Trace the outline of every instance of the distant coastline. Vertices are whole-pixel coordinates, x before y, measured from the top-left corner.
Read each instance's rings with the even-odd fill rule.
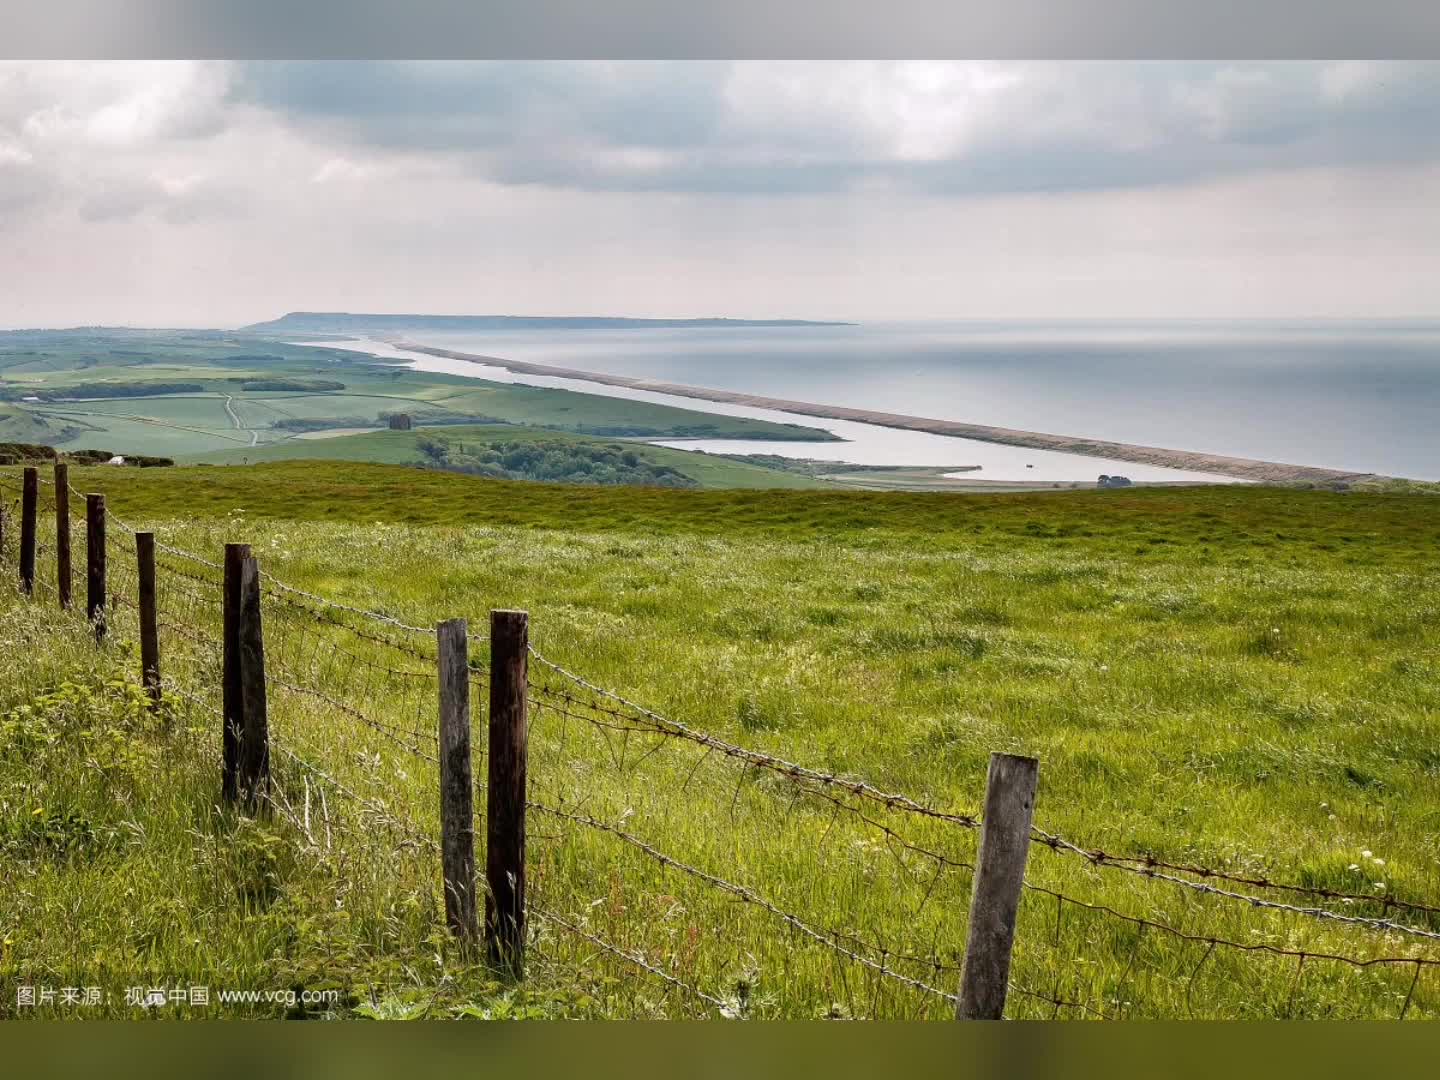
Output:
[[[328,334],[396,333],[406,331],[478,331],[544,329],[656,329],[817,327],[857,325],[849,322],[788,319],[679,318],[641,318],[597,316],[422,315],[298,311],[288,313],[277,319],[241,327],[241,331],[259,333],[305,333]]]
[[[1076,436],[1069,436],[800,401],[529,362],[439,348],[395,339],[388,343],[397,349],[502,367],[517,373],[575,379],[606,385],[724,403],[776,410],[810,417],[845,420],[1007,445],[1222,475],[1255,482],[1282,483],[1309,483],[1336,489],[1358,483],[1395,479],[1383,475],[1133,444]]]

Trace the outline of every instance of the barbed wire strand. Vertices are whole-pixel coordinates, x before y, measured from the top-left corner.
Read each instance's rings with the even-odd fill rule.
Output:
[[[645,960],[642,956],[608,942],[591,932],[543,907],[531,903],[529,911],[544,921],[554,924],[583,939],[600,949],[662,980],[674,988],[679,989],[705,1002],[725,1014],[729,1008],[727,1003],[684,981]]]
[[[670,856],[624,830],[589,816],[556,809],[544,804],[531,801],[526,805],[540,812],[610,834],[640,851],[663,866],[674,869],[732,895],[769,913],[804,935],[859,964],[887,977],[897,980],[917,990],[953,1001],[955,996],[921,981],[890,969],[836,942],[829,932],[814,928],[798,916],[780,908],[748,887],[736,884]]]
[[[881,790],[864,781],[849,779],[837,774],[827,774],[780,757],[742,747],[663,716],[596,685],[542,656],[531,647],[530,654],[538,662],[594,694],[613,700],[635,711],[655,724],[655,730],[705,746],[728,757],[742,760],[792,778],[844,789],[893,809],[897,809],[972,829],[979,826],[979,818],[973,814],[944,811],[920,803],[904,795]],[[537,692],[555,694],[569,703],[599,709],[600,707],[543,687],[536,687]]]
[[[905,796],[880,791],[870,785],[823,774],[777,757],[729,743],[629,700],[586,679],[546,658],[531,646],[530,654],[538,663],[592,693],[622,705],[650,721],[655,730],[710,747],[723,754],[791,776],[835,786],[842,786],[888,806],[974,828],[981,824],[978,815],[945,813],[923,805]],[[1440,908],[1403,900],[1390,893],[1383,897],[1369,897],[1254,878],[1244,878],[1215,869],[1169,864],[1144,856],[1113,856],[1085,848],[1036,827],[1035,832],[1046,846],[1062,845],[1098,864],[1141,873],[1140,866],[1118,865],[1133,863],[1153,869],[1161,867],[1265,889],[1280,890],[1352,902],[1367,901],[1429,913],[1440,913]],[[1440,935],[1391,920],[1345,915],[1320,908],[1304,908],[1259,899],[1257,905],[1320,915],[1313,916],[1440,940]],[[593,702],[584,702],[563,691],[537,684],[533,687],[538,693],[558,696],[564,701],[630,721],[636,718]],[[1250,896],[1210,887],[1205,890],[1230,899],[1253,902]],[[1196,883],[1159,873],[1144,872],[1143,875],[1196,888]]]
[[[1036,828],[1034,832],[1043,846],[1055,851],[1080,856],[1097,866],[1113,868],[1145,878],[1163,881],[1196,892],[1245,903],[1252,907],[1283,912],[1383,932],[1391,932],[1440,941],[1440,934],[1389,919],[1346,915],[1323,908],[1292,905],[1230,890],[1180,877],[1143,866],[1135,866],[1106,859],[1103,852],[1091,852],[1059,836]]]

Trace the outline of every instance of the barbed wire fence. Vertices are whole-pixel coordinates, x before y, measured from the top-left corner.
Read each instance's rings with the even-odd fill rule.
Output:
[[[317,852],[333,851],[341,833],[383,843],[426,867],[443,860],[445,895],[487,899],[484,937],[493,961],[508,918],[518,918],[518,949],[585,970],[606,962],[657,990],[663,1015],[751,1016],[786,1011],[755,971],[747,933],[782,940],[778,994],[796,980],[831,998],[831,1016],[952,1017],[961,1001],[967,949],[956,933],[978,888],[985,820],[977,810],[947,806],[730,741],[647,707],[572,670],[525,642],[518,684],[483,633],[468,638],[462,658],[465,701],[464,769],[487,823],[477,831],[494,847],[492,784],[515,780],[492,756],[499,713],[518,719],[521,731],[518,861],[501,868],[521,889],[518,916],[501,909],[490,849],[484,873],[456,881],[450,872],[447,780],[455,775],[455,750],[435,720],[446,663],[434,627],[309,592],[257,570],[255,633],[263,632],[264,804]],[[1270,1014],[1290,1015],[1306,973],[1320,967],[1384,973],[1399,1019],[1412,1015],[1424,974],[1440,964],[1440,907],[1387,890],[1375,896],[1086,845],[1026,821],[1026,847],[1054,858],[1022,870],[1017,960],[1002,990],[1024,1002],[1026,1015],[1118,1018],[1134,1015],[1142,961],[1193,1016],[1197,981],[1223,963],[1228,978],[1247,963],[1294,963],[1292,976],[1267,980],[1287,989]],[[72,600],[71,615],[102,622],[105,636],[133,641],[152,619],[160,645],[159,701],[221,735],[243,741],[249,721],[231,686],[245,660],[229,563],[154,539],[158,600],[147,614],[136,562],[114,543],[104,563],[104,619]],[[27,595],[46,604],[59,600],[61,520],[55,484],[37,477],[33,495],[0,475],[0,565],[32,568]],[[1070,968],[1102,949],[1128,958],[1118,971],[1059,978],[1037,946],[1075,942]],[[1201,917],[1238,927],[1253,914],[1287,920],[1281,941],[1274,926],[1248,929],[1249,941],[1199,926]],[[1123,911],[1098,884],[1113,878],[1126,883],[1141,912]],[[68,523],[92,528],[85,494],[68,487]],[[489,737],[471,754],[469,716],[490,719]],[[826,924],[836,896],[854,900],[844,925]],[[118,540],[144,534],[104,508]],[[53,542],[38,525],[48,514],[56,520]],[[1178,951],[1150,956],[1161,939]],[[630,877],[653,886],[642,897]]]

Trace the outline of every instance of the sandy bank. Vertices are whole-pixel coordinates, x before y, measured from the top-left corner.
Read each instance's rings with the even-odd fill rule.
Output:
[[[768,397],[759,395],[608,374],[552,365],[523,362],[396,341],[395,348],[437,356],[504,367],[516,373],[567,378],[637,390],[787,412],[810,417],[844,420],[1040,450],[1055,451],[1164,467],[1212,473],[1251,481],[1339,486],[1385,478],[1375,474],[1275,462],[1046,433]]]

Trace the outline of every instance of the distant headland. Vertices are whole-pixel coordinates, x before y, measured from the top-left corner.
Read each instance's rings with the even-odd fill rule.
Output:
[[[847,326],[854,323],[792,319],[676,318],[644,318],[581,316],[570,317],[546,316],[389,314],[295,311],[272,320],[241,327],[243,331],[328,334],[335,333],[353,334],[407,330],[449,331],[479,331],[541,329],[581,329],[719,328]]]

